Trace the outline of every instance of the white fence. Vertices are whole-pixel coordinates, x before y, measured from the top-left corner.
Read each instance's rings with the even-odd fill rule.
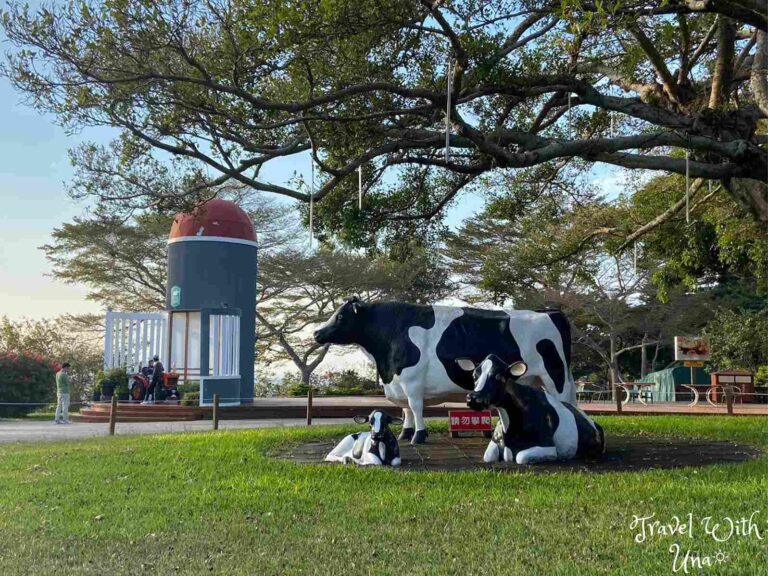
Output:
[[[155,354],[162,358],[167,350],[168,332],[167,327],[168,321],[166,313],[128,313],[107,311],[105,322],[104,369],[124,367],[131,371],[138,371],[139,367],[147,365]]]
[[[236,315],[211,314],[210,318],[209,337],[209,372],[211,376],[228,376],[235,377],[240,375],[239,359],[240,355],[240,317]]]

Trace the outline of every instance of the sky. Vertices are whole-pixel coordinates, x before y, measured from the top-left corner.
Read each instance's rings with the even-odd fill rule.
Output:
[[[5,78],[0,78],[0,316],[38,318],[55,316],[64,313],[77,313],[98,311],[97,305],[85,300],[86,290],[81,287],[69,286],[46,276],[51,270],[39,246],[49,242],[52,229],[82,212],[82,207],[75,204],[66,196],[64,183],[72,174],[66,150],[77,142],[80,137],[68,137],[61,128],[55,125],[53,120],[22,104],[20,96]]]
[[[54,317],[66,313],[73,314],[102,311],[98,305],[86,299],[87,287],[66,284],[51,277],[51,269],[40,247],[50,241],[53,229],[83,213],[86,207],[70,199],[66,193],[67,183],[73,175],[67,151],[86,139],[105,144],[118,133],[104,127],[69,136],[57,125],[53,116],[40,113],[23,102],[23,96],[15,91],[6,78],[0,77],[0,313],[13,319]],[[308,158],[304,163],[288,159],[281,159],[267,166],[262,175],[268,181],[285,183],[297,169],[301,172],[309,172]],[[482,208],[483,198],[465,192],[447,214],[447,222],[453,227]],[[621,187],[621,176],[608,169],[597,168],[594,182],[611,196]],[[0,47],[4,53],[9,47],[0,31]]]
[[[14,90],[7,78],[0,77],[0,316],[7,316],[12,319],[53,317],[67,313],[75,314],[102,311],[100,306],[86,299],[87,288],[79,285],[70,285],[52,278],[50,265],[40,247],[50,242],[52,230],[85,211],[86,205],[73,201],[67,194],[67,184],[73,174],[67,151],[82,141],[90,140],[105,144],[118,133],[108,129],[91,130],[68,136],[51,115],[42,114],[24,103],[22,95]],[[272,163],[263,172],[265,180],[286,183],[295,170],[308,172],[308,158],[301,162],[283,159]],[[454,225],[483,207],[483,198],[465,193],[460,205],[453,208],[448,220]]]

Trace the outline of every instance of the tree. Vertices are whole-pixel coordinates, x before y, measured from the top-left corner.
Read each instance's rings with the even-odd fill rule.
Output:
[[[55,387],[54,382],[55,370],[53,365],[46,359],[38,355],[26,353],[19,354],[14,352],[0,352],[0,416],[10,417],[23,415],[36,409],[35,404],[47,404],[53,400]]]
[[[713,320],[707,324],[705,332],[710,341],[711,359],[712,364],[719,369],[739,368],[757,372],[760,366],[768,364],[768,310],[748,311],[737,311],[726,309],[721,309]]]
[[[167,241],[173,218],[173,213],[142,211],[127,219],[102,208],[87,216],[75,218],[72,223],[65,223],[52,233],[53,242],[42,247],[53,267],[53,276],[69,283],[81,283],[89,286],[88,298],[117,310],[138,311],[152,311],[165,308],[167,263]],[[295,245],[300,228],[290,208],[260,197],[243,198],[240,190],[230,188],[219,191],[223,196],[237,201],[250,216],[259,235],[259,255],[267,255],[275,249]],[[97,179],[93,173],[91,179]]]
[[[57,278],[71,284],[85,283],[89,288],[88,299],[118,310],[143,311],[152,311],[164,308],[165,298],[167,255],[166,244],[173,217],[166,214],[147,213],[138,215],[127,225],[122,218],[100,211],[89,217],[77,217],[70,223],[66,223],[52,232],[52,243],[44,245],[42,249],[53,266],[53,274]]]
[[[698,191],[702,180],[718,181],[739,206],[763,225],[768,224],[767,141],[761,124],[768,115],[768,19],[764,0],[715,2],[623,0],[604,2],[483,0],[364,2],[354,1],[286,3],[282,0],[196,2],[127,0],[107,3],[85,1],[31,11],[19,2],[11,2],[1,15],[5,33],[15,47],[2,71],[39,111],[52,112],[67,129],[109,125],[122,131],[111,152],[88,144],[73,153],[76,164],[96,166],[104,155],[116,152],[117,165],[149,175],[174,173],[154,153],[168,154],[195,174],[181,189],[146,188],[127,196],[96,188],[88,192],[122,206],[153,205],[200,194],[227,181],[308,203],[313,192],[321,227],[359,240],[359,230],[436,217],[464,188],[482,185],[485,175],[543,166],[606,164],[636,170],[690,174]],[[268,180],[266,166],[311,154],[319,171],[319,187],[313,191],[299,178],[287,183]],[[358,209],[358,169],[363,180],[363,211]],[[109,170],[104,177],[117,179],[121,170]]]
[[[574,369],[585,374],[604,367],[614,383],[627,368],[632,377],[641,377],[655,369],[664,343],[671,343],[671,336],[699,329],[706,321],[705,298],[673,289],[665,303],[657,299],[649,280],[660,262],[644,251],[635,261],[633,252],[615,250],[620,241],[609,234],[588,234],[588,230],[607,229],[618,214],[624,214],[622,204],[606,202],[578,182],[554,187],[560,192],[554,193],[551,184],[559,182],[560,176],[554,176],[546,192],[538,193],[523,207],[503,194],[491,200],[481,214],[468,220],[458,231],[446,235],[446,252],[454,271],[466,283],[480,289],[477,299],[490,298],[498,303],[513,304],[518,308],[556,307],[566,312],[572,323],[575,350]]]
[[[449,293],[451,289],[447,270],[435,256],[425,251],[403,263],[386,257],[372,258],[362,254],[331,250],[326,248],[312,254],[299,251],[282,251],[262,263],[257,319],[262,328],[258,340],[265,339],[261,357],[268,362],[287,354],[301,374],[302,383],[308,385],[312,374],[326,356],[329,346],[317,344],[312,336],[312,329],[329,318],[346,297],[357,293],[367,301],[386,298],[425,302],[437,300]]]
[[[291,360],[306,382],[325,356],[327,349],[313,343],[310,327],[325,320],[346,296],[359,292],[371,300],[386,296],[415,301],[438,300],[450,290],[447,271],[436,255],[420,245],[410,246],[402,243],[409,257],[402,262],[381,255],[376,257],[326,248],[314,253],[298,246],[304,241],[304,234],[291,208],[259,197],[242,198],[228,191],[227,196],[236,200],[248,211],[259,233],[259,270],[255,303],[258,327],[257,349],[260,360],[267,363],[287,358]],[[80,218],[54,231],[52,244],[42,247],[54,265],[53,275],[68,282],[86,284],[90,290],[88,297],[110,307],[123,310],[156,310],[165,308],[167,237],[172,219],[170,215],[142,212],[127,221],[102,211],[88,217]]]
[[[84,400],[94,381],[95,374],[103,367],[102,344],[103,327],[99,318],[93,315],[65,315],[55,319],[13,321],[5,317],[0,317],[0,354],[34,358],[31,365],[37,365],[41,362],[50,367],[68,362],[72,365],[70,370],[72,391],[71,395],[74,402]],[[52,398],[55,387],[53,378],[39,385],[49,393],[41,395],[24,397],[21,391],[16,396],[16,401],[45,402]]]
[[[615,201],[602,203],[586,211],[588,219],[574,213],[573,233],[576,241],[560,257],[567,258],[570,254],[601,244],[613,253],[637,251],[640,255],[638,263],[650,271],[659,296],[663,300],[676,289],[681,287],[693,292],[729,283],[738,283],[757,294],[768,291],[768,230],[744,214],[730,197],[724,194],[717,184],[706,190],[692,189],[697,193],[695,201],[689,198],[689,209],[686,214],[686,190],[684,177],[674,176],[661,176],[635,183]]]

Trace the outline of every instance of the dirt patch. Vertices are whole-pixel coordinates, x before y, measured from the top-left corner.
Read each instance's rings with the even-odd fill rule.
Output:
[[[762,452],[756,447],[731,442],[663,437],[635,437],[606,435],[608,449],[601,459],[593,461],[578,460],[526,466],[505,463],[487,464],[481,460],[488,443],[487,439],[480,437],[452,438],[447,434],[433,434],[429,436],[427,444],[418,446],[402,443],[400,447],[402,462],[400,470],[413,471],[462,471],[482,469],[494,469],[513,472],[529,471],[542,473],[572,471],[596,473],[664,469],[688,466],[699,467],[716,464],[744,462],[758,457]],[[300,444],[272,456],[305,464],[341,465],[323,462],[325,457],[340,439],[333,441]]]

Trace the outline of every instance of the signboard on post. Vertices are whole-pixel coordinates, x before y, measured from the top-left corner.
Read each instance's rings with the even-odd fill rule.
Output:
[[[467,410],[451,410],[449,413],[449,430],[452,437],[458,437],[460,432],[465,432],[480,431],[488,435],[492,432],[493,428],[492,421],[492,414],[490,410],[481,411]]]
[[[674,339],[675,355],[675,361],[705,361],[710,359],[710,350],[708,340],[704,337],[691,337],[677,336]]]
[[[696,377],[695,368],[702,367],[705,361],[710,359],[710,350],[708,340],[704,337],[691,337],[678,336],[674,337],[675,361],[684,361],[684,366],[690,368],[690,386],[696,386]]]

